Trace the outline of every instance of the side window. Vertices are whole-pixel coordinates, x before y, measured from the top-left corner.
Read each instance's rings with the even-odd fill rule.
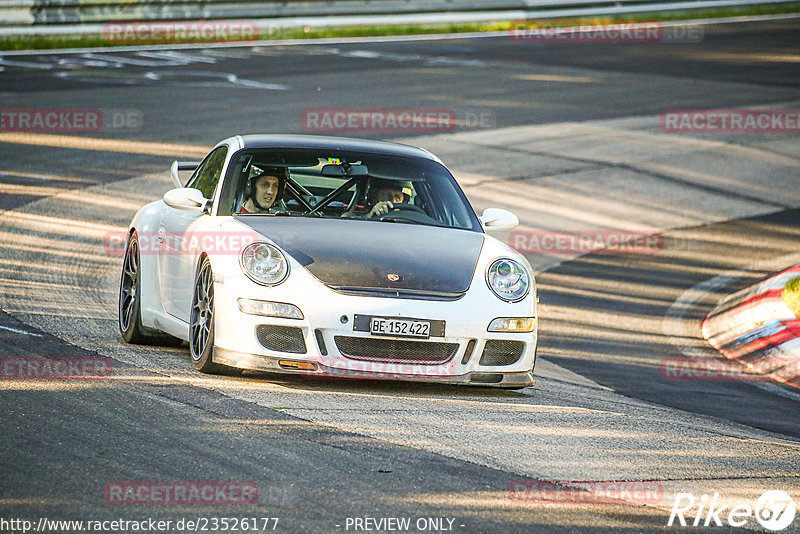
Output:
[[[206,199],[212,198],[214,191],[219,180],[228,150],[228,146],[221,146],[210,153],[197,170],[192,178],[186,186],[195,188],[201,191]]]

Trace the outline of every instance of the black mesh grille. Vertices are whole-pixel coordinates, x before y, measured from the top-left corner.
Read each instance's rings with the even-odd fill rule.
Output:
[[[334,336],[334,340],[339,351],[345,356],[351,359],[363,360],[407,362],[426,364],[439,364],[449,361],[454,355],[459,347],[457,343],[428,342],[345,336]]]
[[[479,363],[486,366],[506,366],[516,363],[522,356],[525,346],[524,341],[496,340],[487,340]]]
[[[268,325],[261,325],[257,327],[257,336],[260,343],[266,348],[270,350],[282,352],[302,354],[306,354],[306,347],[303,335],[302,329],[297,327],[291,327]]]

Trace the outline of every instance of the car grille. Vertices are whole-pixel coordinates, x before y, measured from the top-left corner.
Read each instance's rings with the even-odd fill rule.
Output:
[[[501,340],[487,340],[482,354],[479,363],[486,366],[505,366],[515,364],[521,357],[525,348],[525,342],[521,341]]]
[[[302,330],[301,328],[269,325],[259,325],[257,328],[257,337],[262,346],[270,350],[281,352],[304,354],[307,352]]]
[[[345,336],[334,336],[334,340],[340,353],[349,359],[377,361],[391,361],[405,363],[440,364],[449,361],[455,354],[458,348],[458,343],[428,342]]]

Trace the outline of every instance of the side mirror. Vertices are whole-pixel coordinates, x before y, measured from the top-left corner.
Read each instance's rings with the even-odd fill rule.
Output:
[[[163,197],[163,201],[169,206],[176,209],[191,211],[204,212],[208,201],[204,197],[200,190],[192,188],[182,188],[173,189],[166,192]]]
[[[486,208],[480,218],[480,220],[484,227],[488,231],[504,231],[514,229],[519,223],[517,216],[506,210],[498,208]]]

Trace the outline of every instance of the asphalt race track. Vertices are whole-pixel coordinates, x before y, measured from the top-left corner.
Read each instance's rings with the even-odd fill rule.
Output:
[[[257,528],[286,532],[392,531],[388,518],[410,518],[410,532],[665,532],[677,493],[717,495],[720,505],[753,504],[767,490],[782,490],[800,502],[800,391],[756,380],[678,380],[665,371],[665,361],[717,356],[700,334],[699,321],[724,296],[800,259],[800,136],[795,132],[684,133],[664,131],[659,118],[670,109],[800,109],[800,19],[703,25],[700,41],[668,43],[549,43],[496,37],[316,43],[0,55],[0,95],[3,111],[60,108],[100,110],[105,121],[97,131],[0,132],[0,357],[109,357],[113,375],[99,380],[0,380],[0,531],[18,532],[1,520],[170,520],[173,526],[156,531],[179,532],[175,522],[237,518],[279,518]],[[510,209],[520,217],[519,234],[499,236],[529,247],[531,232],[658,232],[658,245],[641,253],[592,253],[568,248],[529,251],[540,293],[540,337],[535,386],[518,391],[352,380],[315,380],[251,373],[235,378],[194,373],[187,349],[124,345],[116,328],[117,287],[122,257],[103,247],[108,236],[123,231],[138,208],[171,188],[168,167],[174,158],[200,158],[216,141],[235,133],[316,133],[303,118],[307,109],[445,109],[456,118],[455,128],[430,131],[366,131],[341,135],[398,140],[430,149],[450,167],[478,212],[491,205]],[[237,482],[258,486],[258,497],[243,504],[118,505],[108,498],[109,486],[142,482]],[[702,531],[706,516],[695,507],[685,514],[702,525],[680,530]],[[743,529],[765,530],[752,516]],[[800,532],[799,518],[781,532]]]

